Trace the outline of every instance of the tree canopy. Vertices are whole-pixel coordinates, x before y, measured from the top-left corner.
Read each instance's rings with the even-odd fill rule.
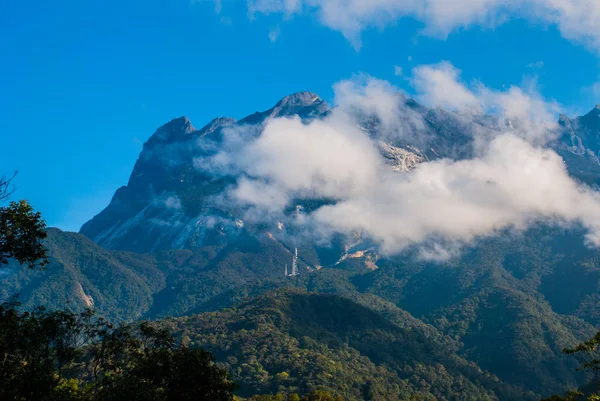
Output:
[[[42,241],[46,238],[46,224],[40,213],[35,211],[26,200],[11,201],[7,206],[0,207],[0,265],[6,264],[11,258],[31,268],[38,266],[45,266],[48,262],[47,253]],[[13,191],[11,184],[14,177],[8,178],[5,176],[0,176],[0,202],[8,200]]]
[[[563,396],[554,395],[542,401],[600,401],[600,331],[595,336],[579,344],[572,348],[567,348],[563,351],[565,354],[574,356],[580,362],[580,366],[578,370],[588,372],[591,376],[591,380],[586,386],[581,389],[573,391],[569,391]]]
[[[94,316],[91,310],[78,314],[67,311],[48,312],[41,307],[27,313],[20,311],[16,302],[0,305],[0,399],[28,401],[50,400],[55,401],[179,401],[189,400],[232,401],[236,385],[230,380],[226,371],[216,366],[210,353],[177,344],[167,329],[155,327],[147,323],[142,323],[136,326],[115,326]]]

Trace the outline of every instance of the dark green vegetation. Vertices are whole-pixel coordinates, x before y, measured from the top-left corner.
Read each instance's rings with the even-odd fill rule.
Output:
[[[160,329],[146,323],[139,324],[135,330],[130,326],[115,327],[101,318],[96,319],[90,309],[78,314],[68,311],[47,312],[42,306],[29,311],[21,311],[16,301],[0,304],[0,400],[39,401],[154,401],[197,400],[232,401],[235,384],[230,380],[226,371],[216,366],[210,353],[177,344],[167,329]],[[24,200],[0,209],[0,265],[5,265],[9,258],[33,268],[47,263],[46,250],[41,242],[46,236],[44,220]],[[5,199],[9,196],[9,181],[0,178],[0,198]]]
[[[406,400],[411,399],[446,400],[534,399],[519,389],[506,385],[455,354],[456,344],[435,330],[393,306],[375,297],[367,296],[360,297],[360,303],[334,295],[310,294],[295,290],[285,290],[267,294],[216,313],[209,313],[168,321],[176,334],[189,344],[209,350],[226,366],[240,387],[240,395],[245,396],[258,393],[292,392],[305,393],[322,387],[349,400]]]
[[[146,323],[115,326],[101,318],[95,318],[93,310],[87,309],[78,314],[68,310],[48,312],[44,307],[35,307],[28,311],[21,311],[19,303],[13,299],[0,305],[0,400],[39,401],[182,401],[187,400],[232,401],[236,386],[229,378],[227,371],[216,366],[211,354],[203,350],[176,343],[168,329]],[[4,265],[11,259],[20,264],[27,264],[32,270],[39,264],[40,268],[47,264],[47,250],[41,242],[46,236],[44,220],[24,200],[0,209],[0,265]],[[334,400],[329,393],[319,390],[310,393],[301,399],[295,393],[285,397],[295,401]],[[0,177],[0,201],[9,198],[10,181]],[[88,306],[93,302],[83,292],[79,283],[79,295]]]
[[[42,401],[120,401],[201,400],[232,401],[235,384],[229,380],[227,373],[214,365],[211,355],[204,351],[177,345],[167,330],[159,329],[147,324],[140,324],[135,331],[128,327],[115,327],[101,319],[94,319],[89,311],[79,315],[69,312],[48,312],[38,308],[31,312],[20,312],[14,304],[0,305],[0,400]]]
[[[597,349],[600,344],[600,331],[595,336],[579,344],[572,348],[568,348],[563,351],[565,354],[574,356],[580,363],[579,371],[580,370],[592,373],[592,380],[580,389],[576,390],[567,391],[565,397],[554,395],[542,401],[600,401],[600,351]]]
[[[95,318],[93,312],[88,311],[78,314],[67,311],[46,312],[42,307],[29,312],[20,311],[16,302],[0,304],[0,399],[26,401],[187,401],[199,400],[212,401],[233,401],[236,385],[231,381],[227,371],[215,365],[212,355],[203,350],[182,345],[176,341],[167,328],[145,323],[132,326],[114,326],[102,319]],[[342,397],[334,397],[324,390],[315,390],[300,398],[296,393],[273,396],[253,396],[252,400],[329,401],[343,401]]]
[[[484,241],[446,265],[418,262],[410,255],[400,258],[379,260],[375,271],[365,258],[347,258],[333,268],[325,268],[293,278],[283,278],[281,268],[290,258],[289,250],[267,237],[249,238],[234,244],[145,255],[103,249],[81,235],[50,230],[47,243],[50,251],[50,264],[42,271],[30,271],[12,267],[3,279],[2,292],[4,300],[18,291],[25,306],[46,305],[51,308],[83,310],[92,303],[100,315],[119,320],[154,319],[169,316],[182,316],[214,311],[233,306],[271,290],[287,287],[313,292],[338,295],[361,305],[355,312],[374,313],[388,324],[401,327],[419,327],[423,334],[418,340],[404,343],[404,351],[423,372],[417,375],[425,385],[405,384],[408,393],[416,390],[436,395],[457,394],[458,382],[471,393],[497,394],[500,399],[527,399],[526,391],[545,396],[585,383],[585,375],[575,372],[576,362],[560,352],[593,334],[597,323],[596,302],[600,281],[600,264],[594,251],[585,248],[577,230],[564,235],[541,226],[521,237],[508,235]],[[289,368],[278,365],[274,368],[269,361],[284,359],[276,347],[253,357],[271,379],[258,385],[251,368],[244,376],[236,370],[245,362],[231,363],[230,355],[205,342],[202,326],[210,333],[220,329],[207,323],[212,314],[193,317],[189,322],[199,321],[198,330],[179,328],[191,339],[195,330],[198,344],[216,353],[218,362],[227,363],[245,395],[280,391],[280,386],[288,391],[313,389],[319,383],[348,397],[357,397],[357,382],[376,382],[383,374],[391,384],[407,379],[408,361],[399,365],[379,355],[388,351],[388,343],[372,354],[367,353],[378,341],[367,347],[349,346],[350,354],[340,355],[350,334],[322,327],[327,336],[323,337],[319,330],[309,330],[300,337],[287,326],[266,325],[252,335],[257,348],[266,347],[270,338],[257,335],[272,333],[281,341],[306,341],[294,346],[312,354],[307,360],[334,360],[346,367],[345,371],[314,370],[279,384],[273,377]],[[225,309],[217,320],[229,320],[232,325],[218,341],[244,343],[245,329],[243,316]],[[332,308],[314,306],[312,316],[315,329],[328,322],[322,315]],[[314,377],[327,377],[328,373],[337,379],[318,383]],[[391,387],[381,386],[376,390],[388,395]],[[294,321],[299,317],[283,309],[289,320]],[[368,331],[371,323],[368,319],[361,329]],[[445,374],[439,373],[436,363],[444,366]],[[416,343],[426,347],[417,352]],[[468,373],[469,366],[480,374]]]
[[[24,200],[16,202],[12,202],[7,206],[0,207],[0,265],[5,265],[10,259],[14,260],[20,264],[25,264],[31,268],[35,268],[38,263],[43,267],[47,262],[47,254],[42,242],[46,237],[46,225],[40,213],[34,211],[32,207]],[[11,187],[12,178],[0,175],[0,202],[8,199],[12,193]]]
[[[225,291],[265,278],[282,276],[281,266],[288,261],[289,253],[273,242],[248,239],[245,243],[234,246],[206,247],[201,250],[192,251],[184,250],[164,252],[152,255],[144,255],[103,249],[82,235],[50,229],[46,243],[51,257],[49,263],[43,271],[27,271],[20,269],[18,265],[9,265],[4,276],[0,276],[0,300],[8,300],[14,293],[19,293],[21,302],[27,307],[44,305],[51,309],[61,309],[67,306],[78,311],[92,306],[103,316],[116,321],[158,317],[183,314],[211,309],[206,303],[211,302]]]

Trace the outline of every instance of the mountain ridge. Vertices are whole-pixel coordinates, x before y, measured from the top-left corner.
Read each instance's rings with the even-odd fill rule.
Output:
[[[210,167],[210,159],[218,152],[229,129],[233,131],[245,130],[243,135],[259,135],[265,122],[274,118],[296,116],[306,123],[316,118],[322,118],[333,110],[314,92],[298,92],[284,97],[268,110],[254,113],[238,121],[225,117],[213,119],[198,131],[186,117],[175,119],[158,129],[144,145],[127,185],[118,189],[107,207],[82,226],[80,232],[108,249],[150,252],[159,250],[192,248],[227,240],[222,234],[236,236],[249,230],[239,225],[243,222],[244,208],[229,206],[220,201],[220,197],[235,181],[236,177],[215,175],[208,169],[198,169],[202,165]],[[473,156],[473,132],[479,130],[496,130],[492,117],[480,116],[472,119],[443,109],[429,109],[410,98],[400,97],[405,134],[399,139],[381,137],[381,122],[374,116],[360,116],[359,123],[368,135],[377,140],[382,156],[394,171],[411,171],[421,162],[447,158],[458,160],[467,159]],[[558,119],[562,132],[551,147],[564,159],[571,174],[580,181],[592,186],[600,183],[600,116],[591,118],[585,116],[572,119],[562,116]],[[425,127],[418,127],[411,123],[415,119],[423,120]]]
[[[259,392],[305,392],[323,387],[350,400],[398,400],[418,396],[424,399],[459,400],[476,399],[480,400],[511,399],[517,394],[520,400],[535,399],[534,395],[506,384],[466,360],[453,356],[447,343],[437,343],[439,335],[433,327],[425,325],[378,300],[365,297],[359,302],[333,295],[309,293],[288,289],[270,292],[221,312],[192,316],[166,322],[176,333],[191,345],[207,348],[223,361],[237,382],[241,384],[241,396]],[[398,312],[396,323],[383,317],[373,308],[387,307]],[[347,368],[363,376],[348,375]],[[313,363],[304,363],[305,358]]]

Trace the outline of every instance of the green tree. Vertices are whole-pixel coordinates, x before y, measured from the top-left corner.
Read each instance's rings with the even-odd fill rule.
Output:
[[[48,262],[46,250],[43,245],[43,241],[46,237],[46,224],[39,212],[35,212],[28,202],[24,200],[10,202],[8,206],[0,207],[0,265],[5,264],[11,259],[14,259],[20,263],[32,268],[46,265]],[[6,201],[12,193],[11,184],[13,177],[0,176],[0,201]]]
[[[580,364],[579,370],[592,373],[592,380],[586,387],[580,390],[567,392],[564,396],[554,395],[542,401],[578,401],[582,400],[591,401],[600,401],[600,331],[595,336],[586,341],[579,344],[572,348],[563,349],[563,352],[568,355],[572,355],[579,360]]]
[[[229,378],[227,372],[214,364],[211,354],[205,351],[178,345],[167,329],[159,329],[147,324],[142,324],[134,328],[126,326],[115,327],[102,319],[96,319],[91,311],[76,314],[68,311],[48,312],[41,307],[29,312],[20,311],[16,302],[0,305],[0,400],[41,401],[181,401],[191,400],[222,401],[232,401],[235,385]]]
[[[255,395],[250,398],[249,401],[286,401],[286,397],[283,394],[280,393],[273,395],[268,394],[266,395]],[[289,401],[290,398],[288,396],[287,400]]]
[[[301,401],[343,401],[343,398],[339,397],[335,397],[328,392],[326,391],[320,390],[317,390],[313,391],[307,395],[301,398]]]
[[[74,360],[79,356],[79,340],[82,334],[79,319],[76,315],[63,312],[48,313],[42,308],[38,308],[31,312],[21,312],[17,310],[18,303],[14,302],[0,305],[0,399],[25,400],[42,400],[55,398],[55,390],[59,388],[62,382],[63,375],[71,366]]]
[[[135,337],[127,336],[125,353],[130,357],[122,359],[125,363],[113,369],[105,375],[101,383],[100,399],[104,401],[153,401],[179,401],[190,400],[231,401],[236,386],[229,378],[228,373],[215,365],[211,354],[205,351],[176,345],[173,338],[167,329],[158,329],[144,322],[139,328],[139,334]]]

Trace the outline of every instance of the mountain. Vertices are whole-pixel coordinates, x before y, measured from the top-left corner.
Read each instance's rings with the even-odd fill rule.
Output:
[[[245,209],[241,206],[223,202],[222,196],[239,177],[234,174],[224,174],[200,166],[210,166],[214,157],[232,137],[251,137],[260,135],[265,123],[276,117],[298,116],[305,122],[327,116],[333,110],[317,95],[310,92],[301,92],[283,98],[270,109],[252,114],[238,121],[230,118],[217,118],[197,130],[186,117],[177,118],[159,128],[144,145],[127,185],[118,189],[109,205],[81,228],[80,232],[106,249],[146,253],[176,249],[195,249],[203,246],[230,243],[243,233],[252,235],[269,229],[274,234],[278,231],[277,222],[264,222],[267,226],[256,228],[244,221]],[[403,134],[399,136],[388,135],[382,127],[383,123],[377,116],[357,114],[360,127],[375,139],[385,160],[393,171],[410,171],[421,162],[445,158],[459,160],[473,157],[474,137],[492,134],[511,122],[503,122],[492,116],[467,116],[440,109],[429,109],[409,98],[400,97],[399,120]],[[591,185],[600,184],[600,110],[597,106],[587,115],[573,119],[561,115],[555,141],[550,144],[565,161],[569,171],[576,179]],[[332,257],[332,251],[338,258],[344,256],[343,248],[316,251]],[[329,261],[316,257],[310,262],[316,266],[325,266]],[[305,200],[299,204],[308,211],[316,206]]]
[[[549,236],[545,242],[539,243],[540,233],[529,232],[521,238],[510,236],[491,239],[479,244],[459,259],[445,265],[417,262],[408,257],[379,260],[374,271],[365,258],[349,257],[332,268],[325,268],[293,278],[282,277],[281,266],[290,256],[289,252],[266,237],[261,241],[247,242],[247,248],[205,247],[200,250],[177,250],[148,255],[105,250],[80,234],[50,230],[48,242],[52,261],[43,272],[30,272],[14,267],[2,278],[2,300],[19,291],[21,301],[27,306],[44,305],[50,308],[69,308],[79,310],[91,305],[102,315],[114,320],[155,319],[170,316],[178,317],[203,313],[198,319],[220,310],[253,303],[253,299],[278,288],[290,288],[322,294],[336,295],[365,306],[392,324],[427,326],[427,338],[435,338],[439,349],[453,356],[495,376],[520,396],[503,396],[498,399],[518,399],[529,391],[546,396],[582,382],[583,378],[575,372],[576,362],[561,354],[562,349],[592,335],[597,314],[583,312],[598,309],[589,305],[600,289],[600,265],[592,251],[578,259],[569,253],[562,258],[554,258],[563,252],[579,253],[568,242]],[[324,304],[313,307],[315,326],[325,323],[330,307]],[[569,266],[581,264],[588,267],[574,270],[567,282],[564,278]],[[220,325],[226,315],[219,314],[214,323]],[[321,337],[315,329],[311,339],[319,342]],[[271,387],[258,387],[251,391],[272,391]],[[236,314],[226,318],[233,324],[240,316]],[[205,328],[197,333],[214,333],[213,328]],[[227,362],[224,354],[216,352],[222,362]],[[268,339],[253,342],[257,346]],[[432,356],[430,361],[442,361]]]
[[[559,123],[562,133],[554,147],[558,154],[563,157],[571,174],[583,181],[591,185],[598,185],[600,174],[600,105],[598,105],[584,116],[571,119],[564,115],[560,116]]]
[[[230,242],[243,232],[253,232],[252,227],[245,227],[243,219],[244,211],[222,202],[220,196],[237,178],[214,173],[197,167],[208,163],[231,135],[260,135],[263,125],[272,118],[298,116],[305,122],[328,115],[332,109],[317,95],[306,91],[285,97],[269,110],[252,114],[238,121],[228,118],[217,118],[202,128],[197,130],[186,117],[182,117],[171,121],[158,129],[145,144],[127,185],[118,189],[108,207],[83,226],[80,232],[107,249],[132,251],[145,253],[173,249],[190,249]],[[411,99],[402,98],[402,112],[407,120],[402,142],[382,136],[379,118],[369,115],[360,117],[362,128],[379,141],[381,152],[392,169],[398,171],[410,170],[420,162],[444,157],[465,158],[471,156],[472,130],[490,129],[482,121],[469,119],[441,109],[430,110]],[[424,121],[425,127],[410,123],[417,120]],[[313,264],[322,266],[325,261],[316,259]]]
[[[159,128],[145,144],[127,185],[117,190],[108,207],[83,226],[80,234],[50,230],[47,243],[52,261],[42,272],[26,272],[13,265],[1,274],[0,301],[17,293],[26,307],[44,304],[51,308],[80,309],[91,306],[111,320],[166,319],[188,340],[214,351],[220,362],[228,365],[246,393],[312,388],[320,383],[353,399],[361,399],[361,384],[372,383],[371,393],[384,400],[392,394],[420,394],[427,399],[526,399],[558,392],[586,381],[575,369],[575,362],[562,354],[562,349],[590,336],[600,324],[600,253],[585,246],[584,229],[539,224],[522,233],[506,232],[475,241],[445,263],[423,261],[410,249],[395,257],[383,257],[367,238],[334,236],[328,245],[295,239],[294,228],[277,221],[244,222],[245,208],[222,201],[221,195],[238,177],[196,168],[207,163],[236,136],[258,136],[269,118],[298,116],[304,124],[332,113],[328,105],[314,93],[304,92],[285,97],[270,109],[241,119],[217,118],[198,130],[183,116]],[[472,157],[473,132],[493,132],[502,123],[489,116],[471,118],[441,109],[429,109],[412,100],[402,97],[401,123],[406,133],[401,139],[386,136],[382,121],[371,115],[358,116],[360,128],[374,138],[389,168],[402,174],[424,161],[445,158],[457,160]],[[572,177],[596,187],[600,182],[600,110],[598,106],[587,115],[572,119],[562,115],[552,147],[562,156]],[[294,248],[298,248],[299,277],[283,277],[286,264],[291,268]],[[308,211],[330,200],[316,200],[297,204]],[[301,292],[271,292],[289,287]],[[344,318],[354,327],[337,324]],[[290,217],[297,211],[290,206]]]
[[[305,119],[320,117],[330,109],[327,103],[314,93],[302,92],[285,97],[269,110],[252,114],[237,122],[229,118],[217,118],[199,130],[195,128],[187,118],[183,117],[171,121],[158,129],[145,144],[127,185],[117,190],[109,206],[81,228],[81,233],[108,249],[125,250],[139,252],[153,252],[162,250],[196,248],[203,245],[215,245],[226,242],[244,232],[243,223],[235,211],[221,205],[216,196],[224,191],[232,182],[231,178],[211,175],[195,167],[199,159],[205,159],[215,154],[227,133],[240,127],[255,126],[260,129],[261,124],[271,118],[298,115]]]
[[[67,308],[81,310],[88,307],[96,308],[102,315],[115,320],[130,320],[140,318],[153,303],[152,295],[165,286],[164,276],[154,256],[109,251],[102,248],[87,238],[77,233],[66,233],[56,229],[49,229],[46,247],[50,256],[50,263],[42,270],[30,271],[13,264],[4,269],[1,277],[0,298],[5,301],[15,294],[19,294],[19,301],[27,308],[42,305],[50,309]]]
[[[455,344],[436,330],[390,304],[373,297],[360,297],[358,302],[332,295],[312,294],[294,290],[272,292],[223,311],[166,321],[187,344],[210,350],[230,371],[235,381],[240,384],[240,395],[282,392],[306,393],[316,389],[326,389],[349,400],[454,400],[535,399],[533,395],[513,386],[507,385],[475,365],[455,355]]]
[[[195,310],[208,310],[202,306],[223,293],[251,283],[266,280],[284,281],[281,267],[291,256],[288,250],[266,236],[258,238],[249,237],[238,241],[235,246],[206,246],[199,250],[177,250],[160,252],[155,254],[139,254],[123,251],[108,251],[81,234],[64,232],[50,228],[46,244],[50,257],[50,264],[40,271],[27,271],[14,264],[3,270],[0,276],[0,301],[5,301],[15,294],[19,294],[19,300],[26,307],[43,305],[51,309],[70,308],[78,311],[92,306],[101,315],[115,321],[127,321],[173,315],[180,316]]]
[[[597,264],[584,269],[569,270],[570,280],[564,281],[565,268],[587,263],[583,252],[577,256],[568,249],[575,241],[564,241],[566,236],[545,237],[551,229],[543,226],[528,231],[518,238],[509,235],[483,240],[458,258],[442,266],[429,263],[416,264],[410,261],[398,259],[384,261],[377,271],[351,278],[361,293],[371,293],[390,301],[425,322],[434,326],[460,343],[459,355],[476,362],[483,369],[488,369],[504,381],[531,389],[541,394],[559,391],[565,381],[574,384],[579,380],[575,371],[576,362],[562,356],[562,350],[595,333],[593,316],[575,315],[574,311],[586,303],[585,296],[594,296],[600,283],[597,278],[593,281],[593,272],[599,272]],[[573,297],[568,301],[573,309],[565,314],[569,292],[581,301],[580,306]],[[580,294],[584,286],[590,286],[588,295]]]

